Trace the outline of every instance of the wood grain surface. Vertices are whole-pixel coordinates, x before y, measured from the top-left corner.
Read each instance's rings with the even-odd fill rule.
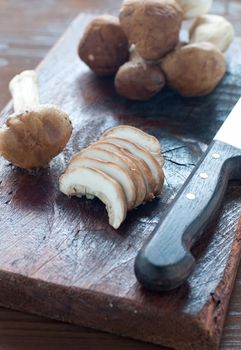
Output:
[[[21,3],[16,1],[1,1],[1,19],[0,24],[5,30],[1,30],[1,51],[2,67],[1,74],[9,70],[7,78],[0,80],[4,83],[1,87],[1,92],[6,90],[8,77],[17,71],[34,66],[44,54],[51,43],[64,28],[67,22],[81,9],[96,6],[96,11],[109,5],[107,2],[82,4],[81,3],[69,1],[67,5],[64,1],[43,1],[41,9],[34,6],[35,1],[31,1],[31,7],[28,1],[21,1]],[[37,347],[44,348],[40,346],[48,347],[52,349],[55,346],[59,348],[59,343],[65,344],[74,348],[82,344],[82,348],[106,349],[121,346],[132,349],[139,348],[154,349],[155,347],[134,342],[92,331],[81,329],[66,325],[58,324],[32,317],[6,311],[2,310],[2,323],[1,332],[3,332],[0,342],[3,348],[8,348],[15,349]],[[231,310],[227,325],[223,343],[223,349],[236,349],[240,348],[239,329],[241,328],[239,321],[240,316],[239,293],[239,284],[236,285],[237,292],[236,293],[237,297],[233,299],[234,307],[231,303]],[[230,205],[239,206],[239,190],[235,185],[229,189],[231,195],[227,197],[224,212],[226,213]],[[234,230],[235,220],[224,224],[222,229]],[[44,31],[46,37],[41,37],[44,43],[42,53],[38,52],[37,48],[41,47],[38,41]],[[233,17],[237,15],[239,7],[239,3],[231,3],[231,8],[235,9]],[[205,143],[209,141],[208,131],[201,143],[201,146],[205,147]],[[228,108],[230,108],[234,101],[229,95],[225,100],[229,101]],[[171,161],[176,162],[180,157],[179,153],[175,153]],[[31,41],[34,30],[36,30],[37,42]],[[21,59],[22,47],[26,48],[24,59]],[[12,179],[22,178],[22,175],[15,173]],[[1,97],[5,103],[9,96],[2,94]],[[221,11],[222,4],[216,4],[217,11]],[[183,180],[183,176],[178,176],[179,186]],[[17,30],[21,23],[22,37]],[[216,126],[214,124],[211,129],[211,133],[215,131]],[[235,198],[235,202],[229,203],[229,198]],[[221,110],[222,118],[227,110]],[[29,45],[33,56],[27,51]],[[186,167],[187,169],[187,174],[192,165]],[[240,91],[234,91],[237,97]],[[231,213],[237,219],[237,213]],[[29,327],[29,333],[23,330]],[[200,153],[195,150],[197,158]],[[14,33],[8,37],[9,31]],[[87,137],[82,142],[88,142]],[[22,44],[20,39],[25,39]],[[91,96],[86,96],[87,101]],[[46,335],[46,338],[41,336],[41,334]],[[191,106],[195,111],[195,105]],[[8,16],[12,12],[12,17]],[[27,25],[29,18],[31,21]],[[11,50],[15,47],[15,52]],[[36,321],[36,327],[33,325]],[[38,198],[33,199],[38,201]],[[43,328],[42,332],[39,330]]]

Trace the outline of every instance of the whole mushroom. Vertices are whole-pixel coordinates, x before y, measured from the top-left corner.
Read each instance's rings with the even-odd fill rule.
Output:
[[[168,55],[162,60],[161,67],[166,77],[168,85],[177,91],[183,96],[189,97],[194,96],[202,96],[211,92],[224,76],[226,68],[225,59],[221,51],[212,44],[207,42],[201,42],[203,43],[190,44],[178,48]]]
[[[157,60],[170,51],[178,44],[180,28],[183,18],[183,12],[178,3],[174,0],[125,0],[121,8],[119,16],[121,26],[123,30],[128,38],[130,44],[135,44],[138,52],[143,59],[150,60]]]
[[[129,56],[129,48],[128,41],[122,29],[121,29],[118,17],[116,17],[109,15],[103,15],[92,20],[87,27],[80,41],[78,50],[79,56],[98,76],[107,76],[116,73],[119,67],[127,61]]]
[[[201,42],[205,41],[210,42],[220,49],[223,53],[226,51],[232,42],[234,38],[234,29],[231,23],[221,16],[217,15],[208,14],[208,15],[201,16],[196,19],[189,31],[190,43],[194,43]]]
[[[8,117],[4,126],[0,130],[0,155],[18,167],[28,169],[45,166],[49,163],[51,159],[61,152],[70,138],[72,131],[72,126],[67,114],[54,105],[43,105],[39,104],[39,100],[37,80],[37,76],[35,71],[24,71],[12,79],[9,85],[11,93],[13,97],[14,109],[14,113]]]
[[[132,100],[140,100],[144,101],[148,100],[160,91],[165,85],[165,78],[161,70],[160,65],[156,62],[152,62],[143,60],[138,54],[135,49],[132,51],[130,61],[121,66],[118,71],[115,78],[115,87],[118,93],[122,96]]]

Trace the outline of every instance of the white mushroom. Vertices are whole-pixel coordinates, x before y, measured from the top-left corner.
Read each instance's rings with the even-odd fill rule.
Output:
[[[184,13],[184,18],[187,19],[194,18],[202,15],[208,13],[208,12],[212,5],[213,0],[175,0],[178,2],[182,9]]]
[[[121,167],[117,165],[112,162],[101,160],[94,158],[83,157],[79,157],[71,161],[68,167],[68,171],[71,171],[73,169],[78,168],[82,166],[89,167],[99,170],[110,176],[119,183],[124,191],[126,197],[128,210],[130,210],[134,208],[136,197],[136,189],[134,184],[131,178],[128,173],[124,171]]]
[[[151,152],[153,156],[159,158],[160,165],[161,164],[165,163],[162,154],[161,147],[160,143],[157,138],[137,128],[131,126],[125,125],[121,125],[107,130],[102,136],[101,139],[107,137],[117,137],[125,139],[130,141],[145,148],[150,152]]]
[[[126,216],[127,209],[125,197],[123,190],[119,183],[111,177],[103,172],[89,167],[80,166],[75,169],[68,170],[61,176],[60,181],[60,191],[69,196],[80,195],[84,195],[89,194],[95,196],[101,200],[106,206],[109,218],[109,224],[117,230],[121,224],[124,220]]]
[[[126,149],[119,145],[111,143],[107,137],[106,139],[102,139],[102,141],[98,141],[90,147],[95,147],[95,145],[102,148],[103,149],[107,149],[113,152],[121,153],[123,155],[131,161],[136,169],[138,170],[142,177],[144,181],[145,189],[145,198],[144,196],[145,201],[151,200],[155,197],[154,194],[155,181],[154,181],[152,173],[146,162],[141,159],[130,152]]]
[[[133,162],[127,157],[117,148],[117,152],[109,150],[99,143],[98,145],[94,145],[82,150],[76,154],[72,157],[71,162],[76,159],[80,157],[91,157],[102,160],[114,163],[120,167],[129,174],[133,181],[135,186],[136,197],[136,201],[134,207],[136,207],[143,203],[146,195],[146,190],[145,183],[139,171]]]
[[[159,194],[162,188],[163,184],[163,173],[159,163],[157,161],[152,155],[151,153],[144,148],[140,146],[135,144],[132,142],[125,139],[120,138],[116,137],[108,137],[107,135],[106,139],[110,142],[114,144],[118,145],[123,148],[128,150],[131,153],[145,162],[149,168],[152,174],[154,181],[155,185],[153,191],[153,195]]]
[[[70,138],[72,131],[72,126],[67,114],[55,106],[51,105],[40,105],[39,100],[37,80],[37,76],[35,71],[25,71],[11,79],[9,86],[10,90],[13,97],[13,101],[15,113],[9,116],[4,126],[0,130],[0,154],[16,166],[27,169],[31,168],[44,166],[49,163],[51,159],[61,152]]]
[[[217,47],[224,53],[228,48],[232,42],[234,38],[234,29],[231,23],[221,16],[209,14],[207,15],[201,16],[196,19],[189,31],[190,43],[209,42],[213,44]]]

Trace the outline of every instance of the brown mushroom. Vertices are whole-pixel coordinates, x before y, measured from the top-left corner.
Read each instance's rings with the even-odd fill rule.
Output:
[[[161,63],[161,67],[166,76],[168,85],[177,91],[183,96],[189,97],[194,96],[201,96],[206,95],[213,90],[224,76],[226,69],[225,59],[221,51],[212,44],[207,42],[203,42],[201,43],[191,44],[180,47],[166,56]]]
[[[142,58],[148,60],[155,60],[159,59],[174,48],[178,42],[180,29],[183,18],[183,12],[178,3],[174,0],[125,0],[121,8],[119,16],[121,25],[128,39],[130,44],[135,44],[137,50]]]
[[[158,93],[165,85],[165,78],[160,68],[160,65],[156,62],[146,61],[139,56],[136,51],[131,54],[131,58],[130,61],[121,66],[118,71],[115,78],[115,87],[118,94],[129,99],[133,100],[137,100],[144,101],[148,100]]]
[[[25,71],[14,77],[11,81],[9,86],[13,99],[15,113],[9,116],[5,124],[0,130],[0,154],[16,166],[28,169],[47,165],[51,159],[61,152],[70,138],[72,131],[72,126],[67,114],[53,105],[40,105],[39,101],[37,81],[37,74],[33,71]]]
[[[94,18],[89,24],[86,29],[80,42],[78,50],[79,56],[98,76],[107,76],[116,73],[119,67],[127,61],[129,56],[128,45],[128,41],[123,31],[120,26],[119,19],[116,17],[108,15],[104,15]]]

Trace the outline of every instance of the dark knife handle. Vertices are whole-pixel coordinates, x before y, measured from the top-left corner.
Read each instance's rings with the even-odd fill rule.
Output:
[[[169,209],[151,237],[143,247],[136,258],[135,265],[135,273],[138,280],[142,284],[148,289],[156,291],[162,291],[174,289],[182,284],[190,274],[195,264],[195,260],[190,250],[194,244],[201,236],[210,219],[212,219],[217,210],[220,206],[227,187],[228,181],[232,178],[241,177],[241,151],[231,146],[219,141],[213,141],[201,160],[192,173]]]

